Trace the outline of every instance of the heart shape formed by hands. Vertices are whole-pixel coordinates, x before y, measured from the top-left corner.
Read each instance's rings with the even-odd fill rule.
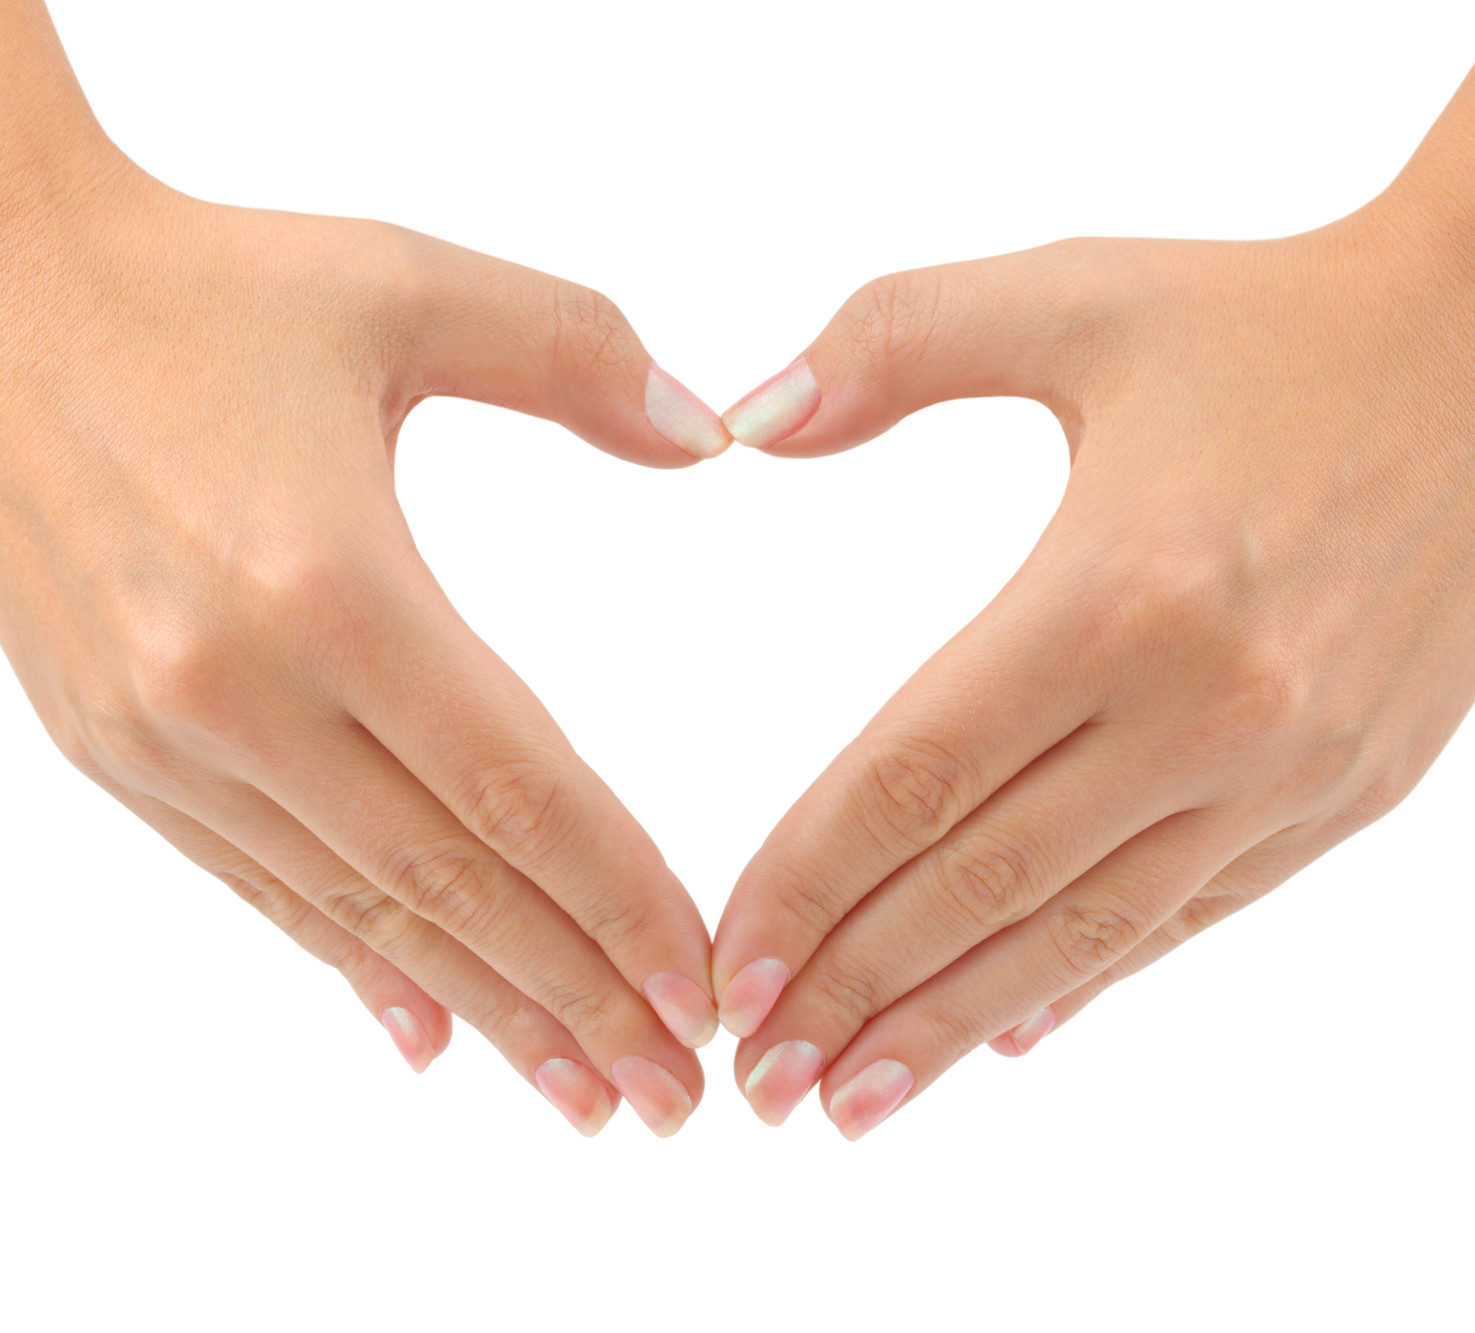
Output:
[[[417,1070],[445,1049],[453,1010],[476,1027],[585,1134],[599,1131],[623,1096],[658,1135],[679,1130],[703,1092],[697,1048],[724,1022],[738,1036],[737,1079],[760,1117],[777,1125],[817,1082],[828,1114],[849,1138],[865,1133],[981,1042],[1020,1055],[1104,988],[1269,889],[1404,796],[1475,699],[1475,476],[1468,381],[1464,306],[1401,240],[1426,203],[1416,176],[1335,228],[1268,243],[1080,242],[890,277],[861,288],[803,355],[720,417],[653,362],[615,305],[588,289],[383,225],[200,205],[132,171],[113,170],[85,214],[60,209],[23,233],[0,281],[0,309],[41,312],[0,326],[8,447],[0,457],[0,640],[51,735],[83,771],[348,979]],[[401,424],[415,403],[444,393],[549,417],[616,456],[656,466],[686,466],[739,442],[796,458],[848,449],[942,398],[1007,394],[1038,399],[1062,422],[1074,462],[1065,498],[1036,550],[1001,595],[921,669],[798,801],[743,872],[714,940],[648,836],[575,751],[529,689],[458,616],[416,550],[395,495],[391,462]]]

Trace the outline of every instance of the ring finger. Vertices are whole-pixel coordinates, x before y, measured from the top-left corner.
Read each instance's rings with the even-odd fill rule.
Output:
[[[873,1019],[825,1073],[820,1092],[828,1114],[847,1138],[858,1138],[922,1091],[968,1051],[1007,1030],[1105,970],[1147,938],[1206,883],[1260,838],[1221,810],[1199,809],[1172,815],[1125,844],[1031,915],[987,940]]]
[[[369,919],[385,923],[382,938],[364,944],[399,969],[429,995],[470,1023],[583,1134],[595,1134],[616,1108],[620,1097],[566,1027],[453,938],[384,896],[308,830],[262,793],[238,784],[205,778],[194,782],[179,798],[190,816],[209,826],[328,918],[342,914],[335,924],[357,939],[350,926]]]

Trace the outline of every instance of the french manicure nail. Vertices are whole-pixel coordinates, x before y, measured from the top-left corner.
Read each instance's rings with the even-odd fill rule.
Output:
[[[811,418],[819,407],[821,397],[818,383],[802,356],[784,370],[739,400],[721,418],[729,433],[742,444],[756,448],[766,448],[793,434]]]
[[[900,1061],[885,1059],[871,1063],[835,1092],[830,1101],[829,1116],[845,1138],[851,1141],[857,1140],[881,1123],[897,1108],[915,1083],[913,1072]]]
[[[757,1030],[769,1013],[790,976],[788,968],[778,959],[764,958],[749,963],[732,978],[722,996],[718,1013],[721,1024],[736,1037],[745,1038]]]
[[[677,973],[665,972],[651,975],[642,986],[642,992],[670,1032],[685,1045],[694,1049],[702,1047],[712,1039],[719,1027],[716,1012],[707,995],[696,983]]]
[[[1051,1008],[1046,1007],[1013,1029],[1011,1034],[1022,1055],[1030,1050],[1052,1030],[1055,1024],[1055,1017]]]
[[[642,1056],[626,1056],[615,1061],[611,1067],[611,1079],[642,1120],[658,1137],[664,1138],[675,1134],[682,1126],[692,1111],[692,1101],[684,1085],[662,1066]]]
[[[728,434],[717,414],[677,380],[653,363],[648,374],[645,401],[647,417],[656,431],[685,452],[699,459],[709,459],[723,452],[730,442]]]
[[[565,1058],[553,1058],[543,1062],[534,1071],[535,1081],[547,1099],[580,1134],[591,1138],[600,1131],[610,1118],[614,1109],[608,1092],[593,1071],[577,1061]]]
[[[390,1036],[399,1052],[416,1073],[423,1073],[434,1059],[434,1049],[426,1030],[414,1013],[404,1007],[392,1006],[383,1010],[380,1015],[380,1021]]]
[[[803,1099],[819,1076],[825,1062],[824,1052],[813,1044],[800,1040],[790,1040],[777,1044],[768,1050],[753,1069],[744,1086],[745,1095],[758,1117],[771,1127],[781,1125]]]

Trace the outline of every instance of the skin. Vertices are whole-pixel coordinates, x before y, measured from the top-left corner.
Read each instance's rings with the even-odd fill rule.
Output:
[[[806,1042],[821,1053],[792,1086],[749,1093],[761,1115],[777,1121],[817,1077],[822,1102],[848,1136],[864,1132],[887,1107],[837,1106],[836,1092],[878,1060],[905,1065],[905,1105],[979,1044],[1017,1056],[1108,987],[1269,890],[1401,801],[1429,767],[1475,699],[1475,82],[1471,76],[1397,182],[1359,213],[1311,233],[1257,244],[1083,239],[998,258],[893,275],[861,288],[803,355],[819,397],[804,423],[775,439],[750,401],[724,417],[737,439],[756,434],[771,454],[807,458],[855,446],[933,401],[998,393],[1036,398],[1058,416],[1072,456],[1067,492],[1036,548],[1002,593],[915,674],[793,806],[743,872],[716,934],[713,977],[726,1006],[734,976],[755,958],[778,959],[791,978],[770,1011],[745,1014],[734,1068],[740,1088],[777,1044]]]
[[[1259,243],[1088,241],[879,279],[856,293],[786,377],[783,400],[729,414],[732,433],[779,456],[815,456],[860,444],[929,402],[998,393],[1037,398],[1060,419],[1073,460],[1069,488],[1037,549],[1002,594],[920,671],[796,804],[743,873],[717,936],[713,978],[743,1039],[735,1071],[767,1119],[780,1119],[814,1082],[842,1131],[855,1138],[981,1043],[1018,1055],[1108,986],[1269,889],[1403,799],[1475,700],[1475,224],[1475,92],[1467,83],[1398,183],[1356,215],[1304,236]],[[523,683],[461,621],[418,556],[393,493],[393,450],[406,414],[427,395],[453,393],[551,418],[617,456],[659,467],[693,462],[648,417],[703,425],[699,410],[667,388],[651,409],[651,360],[619,312],[597,292],[378,223],[222,208],[184,197],[137,171],[92,121],[39,0],[0,0],[0,570],[0,641],[50,734],[79,768],[347,978],[419,1069],[446,1047],[453,1010],[485,1034],[585,1132],[596,1131],[625,1090],[657,1133],[672,1133],[702,1094],[699,1063],[640,994],[653,974],[688,978],[708,1005],[708,941],[695,909],[635,820],[587,768]]]
[[[638,823],[582,760],[524,683],[462,621],[419,556],[393,492],[394,445],[408,411],[432,393],[468,397],[553,419],[618,457],[660,468],[692,463],[645,416],[650,357],[613,303],[589,289],[380,223],[224,208],[182,196],[140,172],[98,130],[40,2],[2,0],[0,13],[0,399],[0,642],[49,733],[76,766],[348,980],[373,1014],[396,1010],[387,1026],[418,1069],[447,1046],[453,1010],[480,1031],[530,1080],[548,1059],[569,1117],[588,1132],[618,1103],[621,1059],[637,1110],[661,1133],[670,1132],[702,1094],[701,1066],[641,994],[652,974],[679,974],[710,1016],[709,939],[695,906]]]

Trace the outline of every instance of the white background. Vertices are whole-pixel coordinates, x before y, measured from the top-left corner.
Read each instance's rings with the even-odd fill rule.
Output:
[[[759,1124],[733,1087],[728,1037],[707,1048],[707,1101],[677,1139],[656,1142],[625,1109],[598,1140],[583,1142],[469,1030],[418,1080],[344,986],[64,764],[7,673],[0,681],[0,823],[5,856],[0,1324],[12,1329],[934,1329],[1469,1329],[1469,1048],[1475,733],[1468,724],[1405,806],[1259,904],[1108,995],[1022,1062],[979,1052],[862,1145],[846,1145],[811,1100],[778,1132]],[[620,302],[657,358],[719,408],[794,357],[850,290],[878,273],[1089,233],[1248,237],[1293,233],[1348,212],[1386,185],[1475,59],[1475,6],[1449,2],[1052,3],[459,3],[455,0],[56,0],[52,11],[101,120],[127,152],[178,189],[229,202],[387,218],[599,287]],[[415,413],[399,450],[403,497],[422,549],[471,622],[538,689],[575,742],[650,829],[714,926],[736,873],[789,802],[919,662],[983,605],[1025,555],[1062,491],[1066,450],[1043,408],[1010,401],[940,406],[854,454],[804,464],[743,452],[675,475],[631,468],[541,423],[465,403],[433,402]]]

